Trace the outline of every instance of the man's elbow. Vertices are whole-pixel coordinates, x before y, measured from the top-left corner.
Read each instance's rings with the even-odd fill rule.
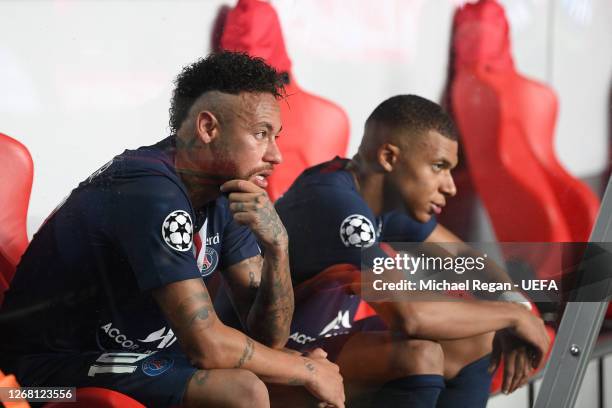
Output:
[[[289,330],[286,331],[286,332],[279,336],[277,336],[270,340],[268,346],[269,347],[273,349],[280,349],[284,348],[288,341],[289,337]]]
[[[290,312],[284,311],[284,317],[265,321],[254,317],[248,320],[248,334],[253,338],[265,346],[275,349],[282,349],[286,344],[290,335],[290,324],[293,313],[293,308]]]
[[[209,370],[212,369],[217,369],[230,368],[226,351],[221,345],[214,341],[208,341],[203,344],[201,344],[196,347],[185,350],[191,362],[196,368]]]

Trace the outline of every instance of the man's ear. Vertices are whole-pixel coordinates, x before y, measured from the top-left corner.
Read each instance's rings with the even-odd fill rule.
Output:
[[[377,156],[378,164],[383,168],[385,172],[389,172],[393,171],[393,169],[399,157],[400,151],[399,147],[393,144],[387,143],[383,143],[379,148],[377,152]]]
[[[202,111],[197,114],[195,126],[196,134],[203,144],[207,144],[214,140],[219,134],[220,130],[220,126],[219,122],[217,118],[212,112],[208,111]]]

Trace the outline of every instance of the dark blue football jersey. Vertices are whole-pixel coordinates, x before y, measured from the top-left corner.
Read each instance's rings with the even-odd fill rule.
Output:
[[[373,244],[377,242],[422,242],[427,238],[436,226],[436,221],[433,217],[428,223],[419,223],[403,211],[387,212],[377,218],[359,193],[352,175],[346,168],[350,160],[337,157],[333,160],[310,168],[303,172],[284,195],[276,202],[276,208],[289,234],[290,262],[294,286],[309,279],[330,266],[347,263],[360,267],[362,263],[362,250],[366,247],[372,247],[366,254],[370,257],[387,255]]]
[[[34,237],[19,265],[0,314],[0,351],[20,354],[46,352],[70,352],[86,350],[120,350],[141,353],[177,347],[176,338],[151,295],[150,290],[178,281],[200,277],[207,281],[213,272],[260,254],[255,238],[249,229],[234,222],[227,199],[222,195],[202,208],[193,208],[186,189],[174,167],[174,138],[170,137],[154,145],[126,151],[115,157],[78,186],[65,201],[46,221]]]

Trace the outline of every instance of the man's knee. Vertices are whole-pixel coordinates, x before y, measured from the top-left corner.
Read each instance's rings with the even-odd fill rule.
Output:
[[[410,375],[435,374],[442,374],[444,367],[444,354],[442,348],[439,343],[425,340],[406,339],[408,340],[398,340],[394,345],[394,349],[392,355],[392,366],[397,375],[402,377]]]
[[[231,405],[238,408],[245,407],[269,407],[269,396],[267,388],[263,382],[253,373],[251,371],[243,370],[237,370],[235,387],[233,390],[237,405]]]
[[[193,376],[187,388],[183,402],[183,407],[210,406],[221,406],[235,408],[251,407],[262,408],[269,408],[269,397],[267,389],[264,383],[253,373],[249,371],[240,369],[232,369],[230,370],[201,370],[196,372]]]

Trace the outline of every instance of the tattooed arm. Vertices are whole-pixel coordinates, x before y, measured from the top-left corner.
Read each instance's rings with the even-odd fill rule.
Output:
[[[339,368],[325,358],[325,353],[320,350],[307,356],[301,356],[269,348],[254,340],[239,331],[226,326],[218,319],[212,305],[207,289],[201,279],[196,278],[172,283],[152,291],[153,295],[173,329],[183,350],[194,366],[203,369],[241,368],[251,371],[267,382],[289,385],[304,385],[316,398],[339,407],[343,407],[344,393]]]
[[[234,180],[224,184],[221,191],[229,193],[230,208],[236,222],[249,227],[264,247],[265,256],[250,258],[228,268],[223,274],[230,288],[232,300],[243,324],[254,338],[270,347],[279,348],[284,346],[288,338],[294,307],[294,299],[289,267],[288,244],[287,233],[265,191],[252,183],[242,180]]]
[[[267,346],[274,348],[282,348],[286,342],[289,335],[289,329],[293,311],[293,293],[288,271],[283,270],[283,262],[276,261],[270,253],[264,258],[258,256],[250,258],[231,266],[222,272],[230,290],[230,297],[236,311],[243,325],[251,336]]]

